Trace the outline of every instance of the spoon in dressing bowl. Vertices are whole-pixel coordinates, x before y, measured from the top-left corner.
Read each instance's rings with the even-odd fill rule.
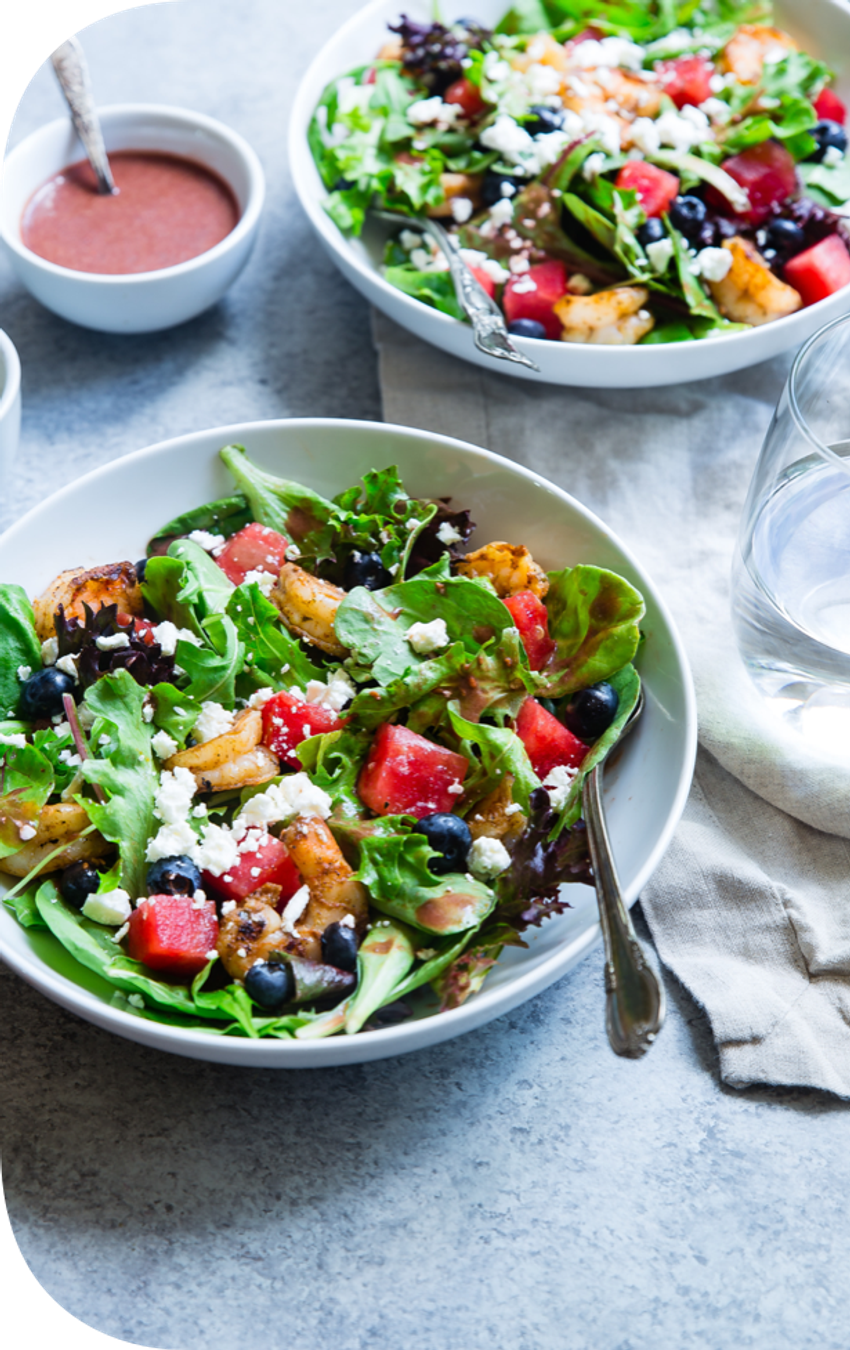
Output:
[[[97,179],[99,192],[103,194],[113,194],[117,191],[106,152],[102,132],[93,97],[87,64],[81,45],[75,37],[71,37],[54,52],[51,59],[59,83],[69,107],[73,123]]]

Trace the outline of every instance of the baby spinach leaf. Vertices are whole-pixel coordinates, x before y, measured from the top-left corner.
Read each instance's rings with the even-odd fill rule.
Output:
[[[191,643],[181,640],[177,642],[176,661],[189,677],[188,694],[199,703],[206,701],[216,701],[231,705],[235,698],[235,683],[245,664],[245,645],[239,639],[235,625],[228,615],[215,614],[203,622],[203,630],[212,643],[212,647],[198,647]]]
[[[152,759],[151,744],[152,726],[142,719],[145,691],[123,670],[105,676],[89,689],[86,699],[88,705],[107,727],[112,739],[103,758],[89,758],[82,763],[81,771],[86,782],[101,786],[107,797],[105,804],[86,799],[85,808],[90,818],[104,837],[119,846],[121,865],[121,885],[134,898],[144,893],[146,864],[145,853],[148,839],[155,831],[154,800],[157,778]]]
[[[190,598],[184,595],[186,568],[184,562],[177,557],[155,556],[148,561],[142,586],[144,600],[160,621],[166,620],[201,637],[200,619]]]
[[[545,671],[538,675],[540,691],[549,697],[557,698],[607,678],[632,660],[640,640],[639,623],[645,612],[644,602],[639,592],[621,577],[607,570],[585,565],[549,574],[550,588],[546,598],[550,633],[556,644],[556,650]]]
[[[257,582],[237,587],[228,602],[227,614],[234,624],[238,637],[246,648],[245,662],[251,673],[261,672],[275,688],[297,684],[303,688],[311,679],[323,680],[327,671],[315,665],[307,655],[298,639],[293,636],[282,626],[279,613],[274,604],[264,596]]]
[[[19,668],[30,667],[33,672],[42,668],[41,645],[36,634],[33,610],[25,591],[19,585],[3,584],[0,588],[0,717],[15,717],[19,701],[22,682],[18,675]]]
[[[34,825],[54,786],[54,773],[50,761],[32,745],[17,747],[0,744],[0,859],[17,852],[25,845],[19,830]]]
[[[155,729],[167,731],[183,748],[187,737],[192,730],[201,711],[200,704],[185,690],[181,690],[172,684],[162,681],[149,691],[154,710],[152,722]]]
[[[495,896],[491,888],[463,874],[433,875],[428,866],[429,860],[436,855],[424,835],[417,834],[413,832],[383,836],[367,836],[360,841],[360,866],[356,875],[369,891],[375,908],[420,929],[442,935],[461,932],[479,924],[492,908]]]
[[[168,557],[180,560],[184,566],[183,586],[177,598],[182,605],[190,607],[200,621],[225,610],[235,586],[206,550],[193,541],[186,539],[178,539],[169,544]],[[155,566],[152,561],[148,566]]]
[[[36,903],[36,897],[40,883],[37,881],[28,886],[23,892],[3,900],[7,907],[15,916],[23,928],[48,928],[41,916]]]
[[[582,788],[588,773],[605,758],[620,736],[640,697],[641,681],[633,665],[629,664],[619,671],[608,677],[608,681],[618,694],[618,706],[615,718],[603,734],[593,745],[583,761],[576,777],[571,785],[567,799],[550,833],[550,840],[554,840],[565,830],[569,830],[579,819],[582,813]]]
[[[468,722],[449,704],[448,713],[451,727],[459,739],[458,751],[470,761],[473,770],[464,779],[464,804],[470,808],[499,786],[507,773],[513,776],[513,797],[526,811],[530,793],[540,786],[540,782],[532,767],[523,743],[513,730],[479,722]]]
[[[252,516],[245,495],[235,494],[190,510],[179,515],[160,528],[148,544],[147,553],[151,556],[163,554],[174,538],[186,536],[197,529],[229,537],[251,522]]]
[[[309,535],[314,542],[310,549],[318,556],[324,556],[333,536],[331,525],[339,511],[335,504],[309,489],[266,472],[249,459],[243,447],[231,444],[220,451],[221,458],[244,492],[250,504],[254,519],[300,545]]]
[[[376,1010],[383,1005],[387,995],[407,972],[414,961],[414,948],[409,933],[402,925],[384,920],[368,932],[358,952],[358,986],[347,1002],[344,1026],[346,1034],[356,1034]]]

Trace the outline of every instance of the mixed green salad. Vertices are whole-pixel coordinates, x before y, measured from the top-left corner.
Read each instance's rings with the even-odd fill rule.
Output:
[[[523,545],[496,541],[470,551],[471,514],[449,501],[411,498],[393,466],[371,473],[332,500],[266,472],[233,445],[220,452],[235,481],[233,494],[170,520],[150,542],[144,560],[64,571],[32,602],[20,585],[0,585],[0,866],[8,909],[43,942],[57,941],[81,968],[80,980],[137,1017],[216,1034],[305,1039],[374,1028],[414,1013],[424,991],[452,1009],[478,989],[506,946],[524,946],[526,931],[568,908],[562,883],[592,881],[581,809],[582,779],[618,738],[641,688],[634,666],[644,602],[626,579],[586,564],[545,573]]]
[[[850,178],[844,105],[832,87],[833,72],[773,24],[771,4],[755,0],[518,0],[492,31],[471,19],[420,22],[402,15],[373,59],[329,82],[308,130],[311,150],[328,193],[325,208],[344,234],[360,235],[371,207],[390,209],[412,219],[386,243],[383,272],[390,284],[446,314],[463,319],[444,253],[416,223],[423,216],[443,218],[480,284],[500,305],[515,337],[624,345],[693,340],[740,331],[784,317],[850,284]]]

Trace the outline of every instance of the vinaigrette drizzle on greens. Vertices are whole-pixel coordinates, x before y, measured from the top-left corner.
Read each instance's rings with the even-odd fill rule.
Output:
[[[138,637],[113,652],[100,650],[96,640],[121,632],[113,605],[60,625],[59,645],[76,654],[80,670],[74,728],[62,717],[34,725],[18,715],[22,682],[43,663],[31,603],[20,586],[0,585],[0,863],[21,848],[21,828],[34,827],[45,804],[62,800],[82,805],[89,825],[113,845],[113,863],[101,874],[99,895],[121,886],[136,901],[146,896],[146,849],[156,831],[155,796],[161,774],[151,743],[161,731],[185,748],[205,701],[239,709],[257,690],[301,687],[343,669],[357,687],[341,728],[303,740],[297,752],[305,774],[331,798],[330,829],[370,895],[370,926],[359,950],[357,988],[336,1008],[299,1007],[278,1017],[262,1014],[239,981],[228,981],[220,961],[212,961],[190,982],[169,981],[127,955],[115,930],[89,920],[62,899],[53,873],[16,879],[4,901],[24,927],[47,930],[87,973],[86,983],[133,1015],[217,1034],[309,1039],[379,1025],[383,1009],[430,985],[444,1007],[455,1007],[479,987],[505,945],[525,945],[523,932],[567,908],[561,883],[591,880],[580,802],[582,777],[616,740],[639,692],[633,661],[644,603],[629,582],[587,564],[551,573],[547,602],[555,655],[543,671],[532,671],[511,614],[487,579],[455,575],[451,568],[473,529],[467,509],[408,496],[394,466],[372,472],[332,500],[254,465],[239,446],[221,451],[239,492],[168,521],[150,542],[142,589],[147,617],[183,630],[172,655]],[[388,721],[402,723],[468,759],[469,769],[453,810],[466,817],[501,783],[528,821],[510,847],[511,865],[493,880],[430,871],[435,852],[411,815],[372,816],[357,794],[357,780],[378,725]],[[200,528],[229,538],[253,520],[278,531],[298,546],[298,564],[327,579],[338,579],[354,552],[377,551],[396,579],[385,590],[350,589],[337,612],[336,634],[351,655],[335,661],[290,632],[256,579],[235,587],[208,552],[187,535]],[[557,699],[603,679],[611,681],[620,698],[616,720],[591,748],[559,810],[554,810],[511,723],[528,695]],[[197,820],[228,823],[264,785],[206,796]],[[436,654],[417,654],[403,636],[412,623],[444,621],[449,644]],[[441,898],[461,895],[463,910],[440,911]],[[436,925],[423,926],[422,913],[441,915]],[[436,530],[446,521],[452,526],[444,543]],[[72,729],[85,756],[74,756]]]

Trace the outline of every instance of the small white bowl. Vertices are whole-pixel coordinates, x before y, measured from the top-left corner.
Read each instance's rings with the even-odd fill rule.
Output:
[[[17,351],[7,334],[0,329],[0,492],[4,489],[18,443],[21,417],[21,368]]]
[[[522,379],[579,387],[651,387],[717,376],[761,362],[800,344],[827,322],[850,310],[850,287],[782,319],[746,331],[691,342],[629,346],[586,345],[547,340],[515,339],[517,346],[540,366],[539,372],[485,356],[474,347],[471,327],[397,290],[384,279],[381,269],[384,243],[391,230],[370,219],[361,239],[345,237],[323,208],[327,192],[318,173],[307,140],[309,124],[326,83],[363,63],[369,63],[388,36],[387,23],[396,21],[402,11],[418,22],[433,22],[432,0],[372,0],[331,36],[303,77],[290,117],[289,158],[296,192],[321,244],[348,281],[394,321],[441,350],[494,372]],[[838,74],[837,91],[846,100],[850,91],[850,4],[844,0],[776,0],[776,22],[791,33],[804,49],[826,60]],[[508,8],[507,0],[454,0],[441,8],[443,23],[465,13],[493,27]]]
[[[242,137],[218,121],[199,113],[160,105],[128,104],[99,108],[107,152],[123,150],[156,151],[190,159],[213,171],[231,187],[241,215],[235,228],[214,248],[175,266],[149,272],[124,275],[93,274],[58,266],[35,254],[22,243],[20,227],[23,210],[33,193],[59,171],[85,156],[69,118],[60,118],[31,134],[11,151],[3,167],[0,234],[13,266],[26,287],[42,304],[66,319],[86,327],[113,333],[140,333],[164,329],[189,320],[218,301],[246,265],[254,244],[265,194],[264,174],[257,155]]]

